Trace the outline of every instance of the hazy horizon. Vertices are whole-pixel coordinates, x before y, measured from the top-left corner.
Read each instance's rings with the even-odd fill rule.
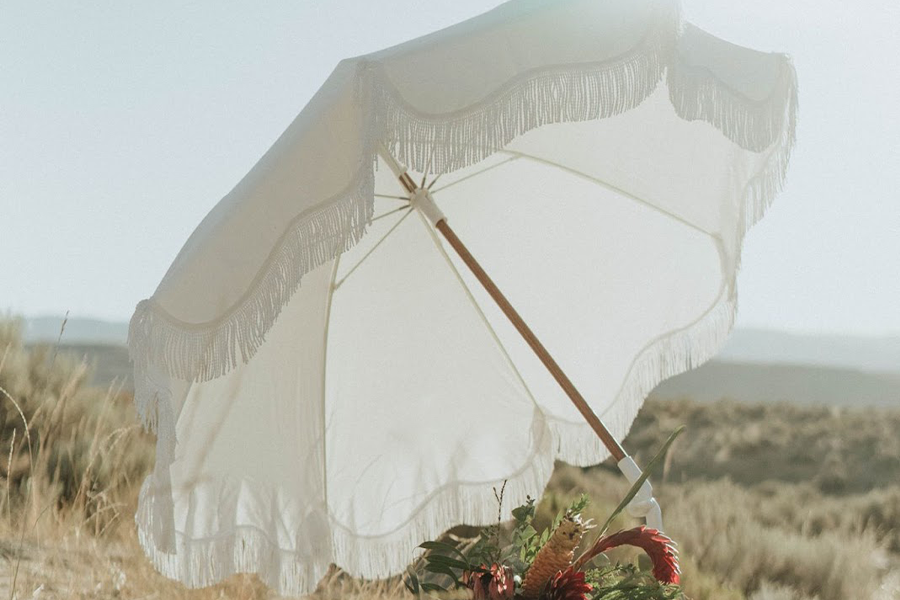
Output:
[[[700,366],[665,380],[650,393],[652,398],[674,400],[687,398],[705,403],[727,398],[753,403],[785,401],[800,405],[888,407],[896,405],[900,396],[900,336],[888,338],[841,336],[807,335],[755,329],[736,329],[713,359]],[[91,321],[75,318],[67,322],[64,334],[60,337],[61,316],[26,321],[22,340],[29,346],[49,345],[82,356],[93,366],[92,384],[104,388],[120,382],[126,390],[131,390],[132,368],[125,343],[128,325],[124,322]]]
[[[188,5],[167,1],[142,5],[7,3],[0,24],[0,209],[8,225],[0,239],[0,275],[6,283],[0,309],[28,316],[66,313],[127,322],[137,301],[150,295],[189,234],[216,202],[234,186],[294,118],[341,58],[367,53],[452,24],[498,5],[497,0],[460,0],[413,11],[398,0],[369,3],[341,0],[320,4],[275,1],[261,5],[242,1],[225,10],[210,0]],[[848,7],[845,3],[767,0],[746,4],[683,0],[685,18],[727,41],[765,51],[782,51],[793,55],[801,89],[798,141],[784,190],[762,221],[747,235],[739,281],[740,309],[736,326],[796,332],[877,336],[900,336],[900,207],[900,122],[893,102],[900,96],[900,80],[890,77],[900,45],[893,26],[900,21],[900,4],[870,0]]]
[[[749,365],[787,365],[846,370],[853,372],[876,374],[891,374],[895,379],[900,377],[900,336],[861,336],[813,334],[749,328],[736,328],[714,358],[712,362]],[[124,321],[109,321],[85,319],[69,316],[62,336],[60,332],[64,317],[56,315],[24,320],[23,341],[28,344],[55,344],[59,341],[63,347],[116,347],[124,349],[128,333],[128,323]]]
[[[804,330],[738,324],[732,328],[732,335],[736,332],[753,332],[783,334],[789,336],[825,338],[843,338],[854,339],[887,340],[900,339],[900,331],[888,331],[880,333],[874,333],[864,332],[860,333],[819,330]],[[74,321],[90,321],[110,325],[127,327],[131,318],[106,318],[83,314],[56,314],[47,312],[35,314],[15,313],[8,310],[0,310],[0,318],[21,318],[28,321],[53,320],[61,324],[63,320]]]

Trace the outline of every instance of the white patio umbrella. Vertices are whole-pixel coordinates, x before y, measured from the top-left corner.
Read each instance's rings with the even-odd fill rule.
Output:
[[[255,572],[282,594],[310,592],[332,562],[359,576],[378,577],[402,571],[419,543],[459,523],[487,524],[497,517],[491,487],[508,480],[503,513],[544,489],[556,460],[591,466],[613,455],[630,480],[639,470],[619,446],[646,395],[659,381],[711,358],[730,331],[736,306],[735,278],[744,233],[761,215],[783,181],[794,136],[796,100],[795,74],[787,57],[735,47],[682,22],[674,0],[513,0],[475,19],[386,50],[343,61],[273,147],[197,227],[152,296],[137,306],[128,338],[136,370],[136,403],[144,422],[158,432],[157,466],[142,488],[137,520],[141,543],[159,571],[190,586],[206,586],[239,571]],[[631,509],[662,527],[648,485]]]

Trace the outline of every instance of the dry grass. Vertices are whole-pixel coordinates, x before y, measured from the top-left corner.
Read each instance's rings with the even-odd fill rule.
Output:
[[[674,427],[685,424],[689,434],[679,437],[666,473],[668,479],[674,481],[713,480],[725,477],[743,485],[752,485],[764,481],[795,483],[813,483],[824,494],[834,496],[859,494],[892,483],[900,483],[900,408],[853,410],[839,407],[799,406],[786,403],[770,404],[744,404],[734,401],[701,404],[684,400],[675,402],[651,402],[652,410],[642,411],[629,438],[631,452],[640,456],[649,454]]]
[[[695,600],[900,600],[897,570],[900,559],[900,445],[900,411],[843,411],[787,406],[748,406],[728,402],[706,405],[684,402],[657,403],[649,401],[626,444],[643,460],[679,423],[689,425],[666,465],[665,484],[655,477],[670,532],[681,544],[687,594]],[[153,439],[140,431],[128,395],[89,387],[89,370],[83,361],[48,349],[24,349],[16,322],[0,321],[0,492],[0,598],[61,598],[258,599],[275,597],[254,576],[236,576],[217,586],[190,591],[154,572],[138,546],[132,522],[138,486],[153,462]],[[593,497],[592,516],[604,517],[625,491],[626,483],[607,466],[581,470],[560,464],[538,510],[540,525],[582,491]],[[354,580],[336,570],[321,584],[317,598],[389,599],[409,596],[399,580],[369,583]],[[618,558],[632,561],[634,554],[622,553]]]

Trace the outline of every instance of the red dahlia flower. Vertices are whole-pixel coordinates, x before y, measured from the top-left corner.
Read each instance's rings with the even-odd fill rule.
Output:
[[[671,584],[678,584],[680,580],[680,569],[677,558],[677,552],[673,541],[667,536],[655,529],[642,526],[633,529],[621,531],[601,538],[575,562],[574,568],[578,569],[602,552],[621,545],[631,545],[641,548],[652,560],[654,577],[662,583]]]

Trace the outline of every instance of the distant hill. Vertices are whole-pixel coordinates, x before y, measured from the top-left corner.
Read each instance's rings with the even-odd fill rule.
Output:
[[[133,367],[129,357],[127,348],[123,345],[115,344],[59,344],[59,353],[67,353],[86,360],[92,368],[93,375],[90,382],[93,386],[105,388],[113,384],[117,386],[121,383],[123,391],[133,392]]]
[[[723,349],[717,356],[717,360],[732,363],[752,363],[832,367],[871,372],[900,373],[900,336],[873,337],[837,335],[799,334],[771,330],[739,329],[734,331]],[[129,325],[125,322],[113,322],[94,319],[69,318],[61,339],[64,344],[126,344]],[[26,319],[24,335],[26,343],[56,343],[64,319],[58,315]]]
[[[651,397],[660,400],[691,399],[700,402],[712,402],[722,399],[730,399],[742,402],[765,403],[784,401],[799,405],[810,405],[878,407],[900,407],[900,374],[870,373],[838,368],[789,365],[773,365],[712,361],[696,369],[665,381],[652,392]],[[85,358],[94,365],[93,385],[106,387],[114,381],[121,382],[126,392],[133,389],[132,368],[126,347],[119,345],[92,345],[70,344],[60,346],[61,352],[70,352]]]
[[[23,339],[27,344],[42,343],[57,343],[58,339],[63,344],[89,344],[122,345],[127,344],[128,323],[122,322],[114,322],[84,318],[72,318],[66,319],[56,315],[24,319]]]
[[[128,329],[128,324],[123,322],[113,322],[95,319],[46,316],[24,319],[22,332],[24,344],[32,346],[46,344],[59,347],[59,351],[85,358],[93,368],[92,384],[99,387],[106,387],[114,382],[122,384],[124,390],[133,391],[133,371],[126,346]]]
[[[734,363],[714,360],[696,369],[669,379],[658,386],[650,396],[662,400],[689,399],[705,403],[727,398],[744,402],[770,402],[787,401],[795,404],[810,405],[886,407],[900,408],[900,373],[876,373],[840,368],[800,365]]]
[[[796,334],[769,330],[737,329],[732,334],[725,346],[717,356],[717,360],[736,363],[782,364],[835,367],[872,372],[900,373],[900,336],[888,337],[871,337],[840,335]]]

